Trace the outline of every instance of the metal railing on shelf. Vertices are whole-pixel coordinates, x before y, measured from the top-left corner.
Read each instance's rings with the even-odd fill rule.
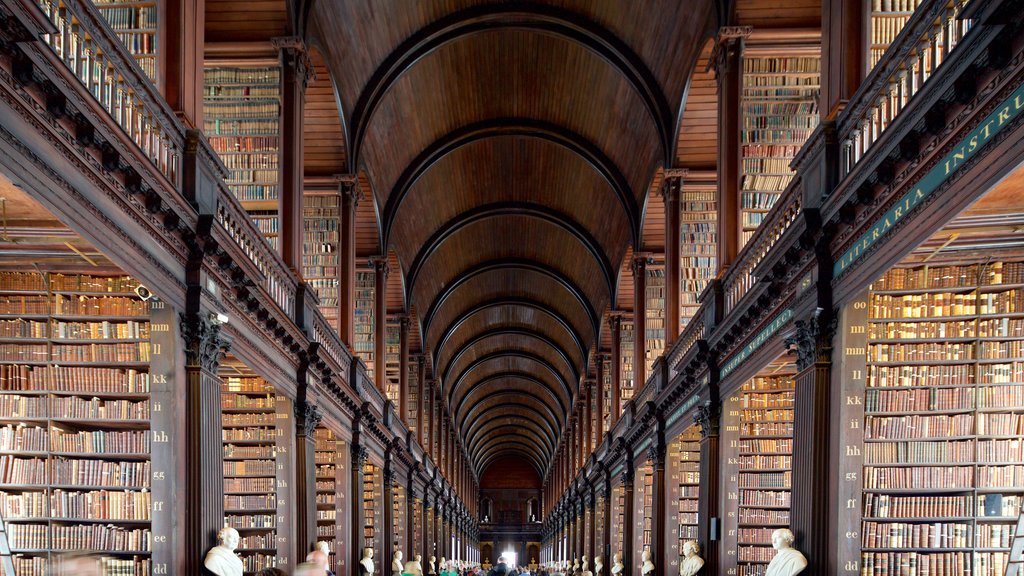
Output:
[[[175,188],[179,187],[179,174],[182,161],[184,130],[155,88],[133,58],[126,50],[91,3],[84,0],[39,0],[38,4],[58,31],[44,36],[46,43],[116,123]]]
[[[840,177],[846,177],[873,146],[915,95],[921,91],[929,80],[960,43],[971,27],[971,22],[959,17],[970,0],[925,0],[917,9],[850,101],[856,104],[843,111],[839,118],[839,141],[841,145]]]

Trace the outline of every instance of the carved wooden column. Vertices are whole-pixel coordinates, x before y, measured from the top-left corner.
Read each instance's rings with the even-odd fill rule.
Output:
[[[339,334],[344,343],[352,350],[354,345],[354,328],[356,265],[356,215],[358,204],[363,197],[355,175],[351,175],[337,175],[341,204],[339,269]]]
[[[296,36],[273,38],[272,45],[280,51],[282,77],[280,166],[282,183],[279,205],[279,247],[285,264],[301,279],[303,271],[303,236],[304,140],[303,136],[305,92],[314,72],[303,40]]]
[[[634,337],[633,349],[634,353],[634,394],[638,393],[644,386],[646,382],[646,282],[646,269],[650,258],[644,254],[634,254],[630,269],[633,273],[634,287],[633,333]]]
[[[185,437],[188,466],[184,466],[185,484],[183,497],[179,504],[185,507],[185,561],[187,574],[201,575],[203,560],[207,551],[216,544],[216,532],[224,526],[223,485],[223,457],[221,411],[221,381],[216,372],[224,352],[230,346],[220,335],[220,324],[208,319],[200,313],[185,313],[180,317],[180,333],[184,344],[186,384],[185,399]]]
[[[406,561],[411,561],[415,559],[415,550],[419,543],[415,541],[415,507],[416,491],[414,481],[415,474],[410,470],[407,483],[406,500],[406,531],[405,529],[406,540],[402,545],[406,557]]]
[[[386,452],[382,477],[383,487],[383,544],[382,549],[384,557],[379,559],[378,565],[391,567],[391,556],[397,544],[394,540],[394,528],[395,521],[393,509],[394,505],[396,478],[393,459],[393,448],[389,446]],[[382,573],[387,573],[382,569]]]
[[[351,455],[351,478],[350,482],[351,492],[349,500],[351,517],[351,533],[350,537],[351,563],[353,574],[357,576],[361,573],[359,561],[361,560],[364,546],[364,512],[362,502],[364,487],[363,469],[368,457],[368,450],[360,444],[357,432],[350,447]],[[357,416],[357,427],[359,418]]]
[[[700,449],[700,478],[701,482],[698,501],[698,517],[703,519],[698,525],[698,541],[704,544],[705,573],[718,575],[723,552],[721,548],[721,534],[711,534],[710,523],[715,520],[721,526],[722,518],[722,503],[719,495],[720,477],[719,425],[720,419],[720,404],[717,398],[717,377],[714,386],[715,391],[712,395],[713,399],[700,406],[694,416],[694,422],[698,425],[701,434]],[[718,540],[714,544],[712,538]]]
[[[611,502],[612,498],[611,479],[609,471],[606,469],[602,471],[601,480],[601,490],[603,497],[602,505],[603,507],[603,517],[601,550],[604,556],[605,565],[610,574],[612,565],[611,534]]]
[[[203,123],[203,93],[204,77],[203,66],[204,58],[205,0],[168,0],[161,3],[163,32],[158,35],[158,53],[162,56],[156,59],[157,67],[156,82],[169,106],[188,128],[202,129]]]
[[[665,179],[662,189],[665,213],[665,351],[670,350],[680,332],[680,304],[679,300],[680,290],[680,199],[683,182],[688,171],[684,169],[667,169],[665,173]]]
[[[430,574],[429,569],[429,558],[432,552],[430,535],[431,529],[429,515],[433,508],[430,499],[430,491],[428,486],[424,491],[422,503],[421,526],[421,549],[424,574]]]
[[[670,562],[678,559],[670,557],[673,553],[667,543],[666,520],[667,511],[670,504],[667,499],[666,478],[665,472],[666,464],[666,449],[662,416],[659,415],[658,431],[652,445],[648,451],[648,457],[651,461],[653,470],[652,491],[652,521],[651,556],[656,568],[655,575],[660,576],[669,573]]]
[[[822,83],[820,112],[824,120],[834,120],[859,87],[867,72],[867,46],[870,42],[870,29],[868,12],[861,3],[844,0],[824,0],[822,4]]]
[[[835,503],[837,480],[833,465],[832,422],[838,402],[834,397],[840,393],[831,386],[832,352],[837,317],[830,312],[819,308],[803,319],[795,322],[797,333],[787,343],[796,345],[798,354],[794,411],[793,446],[793,470],[800,472],[793,475],[791,513],[791,527],[796,538],[795,547],[802,551],[808,560],[808,573],[839,573],[840,567],[835,565],[834,549],[831,545],[835,532],[830,526],[829,503]]]
[[[375,276],[374,332],[375,343],[374,350],[374,360],[375,364],[374,373],[375,384],[380,392],[386,396],[386,372],[385,368],[386,346],[387,300],[387,281],[390,271],[387,254],[370,259],[374,266]]]
[[[296,433],[295,470],[297,503],[297,522],[296,541],[301,556],[310,551],[317,541],[316,471],[315,456],[316,452],[315,431],[323,417],[316,405],[301,398],[294,403]],[[305,376],[304,371],[300,371],[301,384],[304,384]]]
[[[416,356],[417,369],[417,379],[416,386],[418,390],[416,412],[417,410],[417,441],[425,451],[427,447],[427,429],[428,425],[425,406],[429,399],[429,394],[426,388],[425,367],[425,355],[421,353]]]
[[[751,27],[726,26],[719,29],[717,41],[712,57],[718,86],[718,263],[720,272],[726,270],[734,262],[742,242],[742,233],[740,205],[740,179],[742,174],[740,137],[742,124],[741,98],[742,82],[742,56],[744,40],[751,32]]]
[[[622,316],[619,314],[611,314],[608,319],[611,336],[611,388],[610,409],[609,430],[614,427],[620,416],[622,411],[621,400],[621,384],[622,380],[621,357],[621,326]]]
[[[410,317],[407,315],[402,315],[400,319],[400,331],[399,336],[400,340],[399,363],[399,411],[400,419],[408,428],[409,418],[409,409],[408,402],[409,388],[408,377],[409,347],[409,335]]]
[[[621,477],[624,494],[623,515],[623,529],[627,532],[623,535],[622,560],[625,567],[623,576],[629,576],[637,572],[633,555],[633,543],[632,530],[634,523],[634,472],[632,455],[628,450],[624,458],[625,467]]]
[[[597,533],[598,527],[596,510],[597,498],[597,489],[595,484],[588,484],[588,497],[586,501],[590,522],[588,523],[589,537],[587,545],[590,555],[591,566],[593,566],[596,556],[600,554],[598,547]]]

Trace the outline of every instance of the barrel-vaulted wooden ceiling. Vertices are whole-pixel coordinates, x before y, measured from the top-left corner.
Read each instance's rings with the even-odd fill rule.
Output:
[[[615,301],[624,255],[642,239],[643,216],[655,171],[674,162],[682,103],[714,11],[713,0],[648,0],[643,2],[558,0],[541,4],[455,0],[316,0],[308,14],[309,35],[316,48],[318,72],[328,73],[342,117],[347,172],[364,174],[375,206],[380,244],[397,256],[408,306],[415,307],[429,360],[465,449],[478,473],[500,457],[525,457],[542,475],[552,461],[601,328],[601,315]]]

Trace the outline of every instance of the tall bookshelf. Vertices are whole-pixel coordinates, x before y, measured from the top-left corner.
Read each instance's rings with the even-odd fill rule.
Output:
[[[279,526],[278,522],[280,495],[278,491],[278,465],[286,464],[278,459],[278,399],[271,386],[261,378],[250,376],[230,376],[223,378],[221,403],[224,451],[224,491],[225,525],[235,528],[240,533],[240,543],[235,552],[242,561],[245,573],[252,573],[277,565]]]
[[[420,393],[419,384],[419,363],[411,360],[408,364],[408,387],[407,392],[408,398],[406,420],[408,429],[413,433],[415,438],[419,439],[420,424],[418,415],[419,411]]]
[[[392,488],[392,528],[392,544],[394,550],[401,550],[403,554],[403,562],[411,560],[410,551],[406,549],[407,516],[406,493],[406,488],[396,483]],[[387,557],[390,566],[391,555]]]
[[[742,119],[741,143],[742,147],[741,214],[743,245],[749,240],[768,212],[789,184],[795,173],[790,168],[790,163],[816,126],[819,120],[817,100],[820,87],[820,56],[746,56],[743,60]]]
[[[666,524],[667,530],[675,530],[666,546],[673,547],[676,556],[681,556],[685,541],[698,538],[698,505],[700,474],[700,434],[696,425],[691,425],[669,444],[667,455],[667,477],[668,501],[671,508],[668,512],[669,520]]]
[[[632,534],[634,539],[633,543],[634,557],[635,562],[639,564],[642,552],[652,550],[653,536],[654,505],[653,498],[653,467],[651,461],[646,461],[635,469],[634,490],[634,511],[633,515],[634,527]]]
[[[347,511],[342,507],[344,495],[339,496],[339,475],[346,472],[338,466],[339,456],[343,448],[332,430],[320,425],[315,431],[315,444],[317,540],[329,544],[329,568],[337,573],[339,557],[336,543],[340,534],[338,524],[339,516]]]
[[[605,413],[603,417],[601,432],[601,437],[610,430],[612,422],[619,415],[612,415],[612,391],[613,393],[612,378],[613,378],[611,361],[609,356],[605,356],[603,363],[603,381],[601,384],[601,393],[604,397],[604,403]]]
[[[118,38],[153,83],[158,81],[157,70],[159,18],[158,0],[93,0],[94,4]]]
[[[871,0],[870,27],[870,44],[868,70],[873,69],[888,48],[894,41],[916,9],[921,4],[921,0]]]
[[[400,324],[396,321],[387,321],[386,325],[385,340],[385,394],[387,399],[394,403],[397,409],[400,405]]]
[[[610,496],[612,499],[610,505],[610,524],[611,534],[610,542],[612,554],[621,553],[625,543],[624,539],[628,529],[625,525],[625,489],[621,483],[612,486],[610,490]]]
[[[408,556],[408,560],[413,560],[417,554],[422,555],[422,562],[426,569],[426,564],[429,560],[429,555],[424,552],[421,548],[423,541],[423,525],[424,519],[422,498],[414,498],[412,505],[412,510],[413,514],[412,523],[413,532],[412,537],[412,545],[411,549],[407,551]]]
[[[320,311],[332,326],[338,326],[339,318],[339,294],[340,214],[339,197],[337,193],[312,193],[307,191],[304,197],[303,280],[313,288],[318,297]]]
[[[375,559],[379,559],[378,563],[389,567],[391,559],[390,553],[385,555],[383,547],[384,534],[383,530],[387,529],[383,522],[383,485],[382,468],[366,462],[363,469],[363,485],[362,503],[364,515],[363,538],[363,547],[373,549]]]
[[[717,274],[717,210],[716,189],[713,184],[709,186],[684,186],[681,194],[680,213],[680,329],[684,328],[699,309],[698,298],[710,281]]]
[[[635,332],[633,319],[624,319],[621,321],[620,334],[620,348],[621,378],[620,395],[622,408],[632,398],[637,384],[635,380],[634,358],[635,354],[634,344]],[[616,420],[620,416],[616,415]]]
[[[356,273],[354,323],[354,346],[356,355],[360,357],[366,365],[368,378],[373,382],[375,369],[374,346],[374,331],[375,325],[374,312],[375,272],[371,269],[358,269]]]
[[[1003,574],[1024,492],[1024,262],[989,261],[894,268],[872,285],[868,298],[867,341],[867,378],[863,389],[864,427],[861,560],[864,574],[889,574],[900,568],[987,576]]]
[[[277,214],[281,181],[280,171],[281,87],[279,65],[245,67],[208,65],[204,71],[204,131],[210,143],[230,173],[226,184],[247,211],[259,230],[272,246],[278,247],[278,219]]]
[[[738,576],[762,576],[775,553],[771,541],[771,534],[775,529],[789,526],[792,482],[793,410],[795,391],[792,364],[774,366],[744,383],[738,392],[729,398],[723,425],[729,440],[724,451],[723,473],[730,487],[726,495],[727,510],[736,514],[727,516],[725,544],[727,550],[736,550],[736,555],[727,560],[727,569],[735,568]]]
[[[0,512],[6,525],[13,565],[20,576],[44,576],[50,561],[68,550],[98,553],[105,571],[148,576],[155,564],[166,566],[153,544],[155,517],[163,512],[170,495],[152,478],[151,439],[167,429],[162,414],[152,414],[149,368],[151,350],[149,304],[134,294],[137,283],[129,277],[0,271]]]
[[[646,304],[645,335],[645,357],[646,369],[645,374],[651,375],[654,361],[662,354],[665,346],[665,292],[666,286],[665,269],[661,266],[657,267],[649,266],[646,270],[646,289],[645,300]],[[636,386],[641,387],[646,383],[640,381]]]

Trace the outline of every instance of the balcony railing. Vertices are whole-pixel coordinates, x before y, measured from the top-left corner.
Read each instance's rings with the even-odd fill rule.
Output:
[[[44,35],[44,40],[78,80],[104,109],[108,112],[115,122],[177,190],[180,184],[178,177],[182,161],[183,137],[184,131],[135,60],[123,48],[102,17],[87,0],[39,0],[38,4],[56,28],[58,33]]]
[[[858,104],[845,110],[839,120],[839,134],[842,147],[840,177],[845,177],[877,141],[914,96],[920,92],[928,81],[960,43],[971,27],[971,22],[958,18],[970,0],[926,0],[914,13],[896,39],[888,48],[878,64],[851,99]]]

